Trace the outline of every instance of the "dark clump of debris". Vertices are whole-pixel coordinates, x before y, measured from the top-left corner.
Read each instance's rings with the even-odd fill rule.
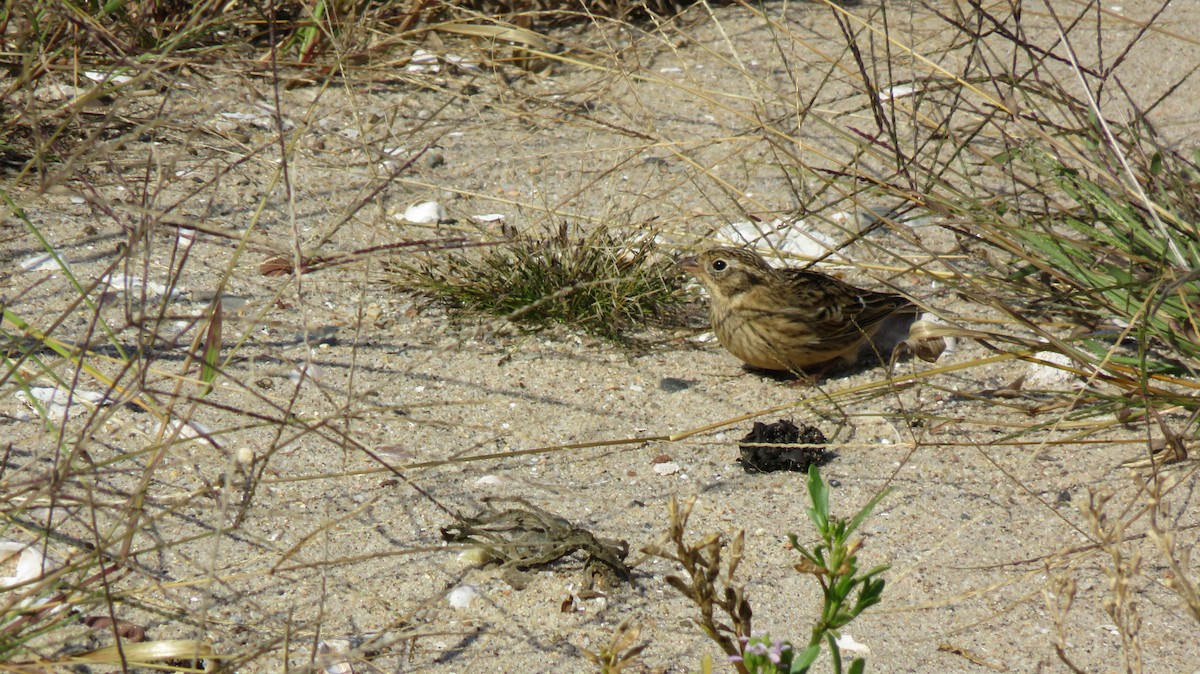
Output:
[[[825,457],[826,436],[817,428],[806,424],[799,427],[789,420],[780,420],[772,424],[755,422],[752,431],[739,442],[740,456],[738,460],[747,473],[786,471],[807,472],[810,465],[819,465]]]

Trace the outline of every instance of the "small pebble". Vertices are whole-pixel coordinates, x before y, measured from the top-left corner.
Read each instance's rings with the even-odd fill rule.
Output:
[[[255,458],[253,450],[248,447],[242,446],[237,449],[235,453],[235,457],[238,464],[245,466],[252,464]]]
[[[371,303],[364,309],[364,317],[367,322],[373,324],[377,324],[382,317],[382,308],[376,303]]]
[[[653,471],[659,475],[669,475],[678,472],[680,468],[679,464],[672,462],[668,462],[664,463],[653,465]]]
[[[223,295],[219,298],[219,302],[223,310],[236,312],[241,310],[248,303],[248,299],[246,298],[230,295]]]
[[[472,585],[462,585],[453,589],[447,594],[447,598],[450,605],[457,609],[467,608],[478,594],[477,588]]]

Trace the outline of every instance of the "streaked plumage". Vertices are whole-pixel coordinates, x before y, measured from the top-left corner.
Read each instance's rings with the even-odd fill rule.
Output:
[[[818,272],[787,268],[772,268],[762,257],[746,249],[718,247],[680,261],[681,267],[693,275],[708,289],[713,330],[724,347],[748,365],[762,369],[820,373],[833,364],[855,362],[861,348],[887,318],[898,313],[917,311],[915,305],[901,295],[865,290]]]

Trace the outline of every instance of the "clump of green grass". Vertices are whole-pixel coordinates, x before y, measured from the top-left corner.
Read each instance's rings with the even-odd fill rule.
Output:
[[[652,232],[639,232],[632,237],[599,224],[585,233],[566,224],[539,236],[515,235],[500,243],[485,247],[481,255],[474,249],[450,249],[426,258],[423,264],[398,267],[397,286],[422,290],[473,313],[503,317],[533,332],[559,323],[610,340],[625,341],[664,309],[681,304],[685,299],[674,261],[658,249]]]
[[[1200,179],[1200,168],[1179,154],[1156,146],[1154,138],[1139,135],[1135,128],[1121,130],[1134,142],[1131,148],[1112,147],[1092,157],[1094,169],[1084,165],[1071,166],[1038,149],[1027,148],[1012,154],[1010,159],[1056,189],[1073,205],[1068,210],[1025,210],[1017,225],[1004,228],[1001,234],[1021,243],[1023,263],[1016,278],[1031,272],[1050,280],[1057,308],[1087,327],[1106,324],[1124,326],[1139,345],[1138,354],[1120,355],[1102,341],[1085,340],[1083,347],[1100,359],[1148,373],[1185,374],[1200,362],[1200,344],[1197,340],[1200,303],[1195,271],[1200,265],[1200,232],[1196,227],[1198,210],[1196,186]],[[1116,167],[1117,155],[1124,153],[1128,174]]]

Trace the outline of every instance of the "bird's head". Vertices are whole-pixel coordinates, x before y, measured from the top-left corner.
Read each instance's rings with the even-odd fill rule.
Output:
[[[707,250],[697,256],[685,258],[679,262],[680,267],[697,278],[714,295],[727,299],[733,299],[748,292],[761,285],[770,283],[777,273],[762,257],[747,249],[719,247]]]

